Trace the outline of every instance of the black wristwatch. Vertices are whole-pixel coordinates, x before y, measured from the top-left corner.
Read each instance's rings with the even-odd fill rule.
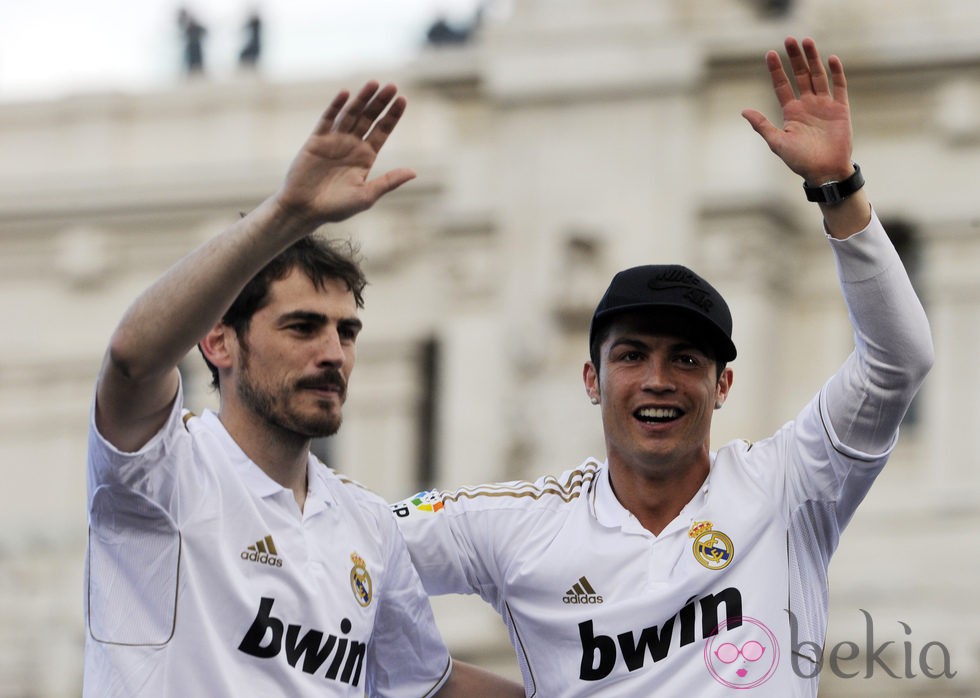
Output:
[[[865,185],[865,180],[857,163],[853,163],[854,173],[844,180],[828,182],[818,186],[811,186],[804,181],[803,187],[808,201],[832,205],[839,203]]]

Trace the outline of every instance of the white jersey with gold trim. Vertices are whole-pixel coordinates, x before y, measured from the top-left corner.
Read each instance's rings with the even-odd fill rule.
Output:
[[[618,501],[610,488],[606,464],[591,459],[557,477],[460,489],[453,492],[426,491],[392,506],[428,593],[477,593],[501,614],[517,653],[528,695],[542,698],[588,696],[731,696],[734,689],[777,698],[815,696],[828,615],[827,567],[842,532],[895,445],[901,419],[933,360],[929,324],[902,264],[874,213],[869,228],[843,241],[831,240],[843,293],[855,331],[855,350],[801,413],[772,436],[755,444],[733,441],[712,454],[710,472],[701,489],[657,537],[648,532]]]
[[[516,649],[528,696],[730,696],[732,689],[757,689],[758,696],[816,696],[817,657],[792,654],[823,645],[827,612],[826,570],[840,531],[887,459],[844,450],[824,425],[817,398],[798,418],[765,442],[732,442],[713,455],[711,472],[703,487],[673,522],[656,537],[644,529],[613,495],[605,464],[590,460],[560,476],[443,492],[423,492],[393,506],[428,593],[477,593],[501,614]]]
[[[145,696],[328,696],[414,698],[432,695],[449,675],[451,663],[401,536],[383,500],[339,476],[311,456],[309,466],[309,493],[302,513],[293,496],[247,458],[211,411],[197,417],[182,411],[180,393],[166,426],[137,453],[121,453],[102,438],[92,420],[89,449],[89,539],[86,576],[86,644],[84,694],[93,698]]]

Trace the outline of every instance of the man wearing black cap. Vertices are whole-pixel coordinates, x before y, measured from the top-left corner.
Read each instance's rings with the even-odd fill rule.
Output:
[[[902,417],[933,361],[929,325],[901,262],[868,202],[860,169],[851,161],[851,122],[842,63],[831,55],[827,74],[812,40],[785,40],[798,95],[774,50],[765,58],[783,114],[782,130],[753,109],[742,115],[792,171],[803,179],[806,198],[819,204],[855,333],[855,351],[799,415],[772,436],[754,444],[738,441],[710,450],[712,413],[723,406],[733,383],[732,316],[720,293],[692,270],[678,265],[639,266],[617,273],[595,310],[590,327],[590,358],[582,371],[587,395],[600,408],[606,447],[606,461],[591,459],[557,477],[420,494],[393,506],[428,593],[477,593],[498,610],[508,628],[529,696],[729,696],[733,690],[756,689],[763,696],[816,696],[828,615],[827,569],[840,535],[893,449]]]

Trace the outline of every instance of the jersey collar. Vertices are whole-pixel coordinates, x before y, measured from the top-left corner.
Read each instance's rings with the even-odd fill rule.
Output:
[[[204,426],[222,442],[224,450],[236,471],[254,496],[261,498],[271,497],[287,490],[270,477],[244,453],[222,424],[216,413],[209,409],[204,411],[201,418]],[[308,460],[308,492],[304,515],[308,516],[323,508],[334,503],[333,496],[326,484],[323,471],[325,467],[311,454]]]
[[[694,496],[685,506],[674,520],[659,535],[655,536],[641,525],[638,520],[623,506],[613,492],[609,475],[608,462],[605,462],[595,482],[590,500],[590,510],[599,524],[609,528],[620,528],[624,532],[654,537],[662,537],[677,530],[687,530],[695,515],[705,504],[711,478],[710,472],[705,482]],[[712,468],[714,464],[714,452],[711,456]]]
[[[620,528],[627,532],[641,533],[643,530],[636,520],[624,506],[617,499],[612,488],[609,476],[608,461],[603,466],[595,482],[590,500],[590,507],[598,523],[609,528]],[[633,527],[630,526],[632,520]],[[634,527],[639,530],[634,531]]]

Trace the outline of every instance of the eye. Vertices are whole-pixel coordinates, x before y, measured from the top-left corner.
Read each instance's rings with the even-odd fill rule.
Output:
[[[675,356],[675,361],[682,366],[692,368],[700,367],[704,361],[703,357],[696,353],[681,353]]]
[[[287,325],[287,329],[299,335],[306,336],[313,334],[317,328],[312,322],[296,322]]]
[[[360,326],[343,324],[338,327],[338,335],[342,341],[353,343],[356,339],[360,330]]]

